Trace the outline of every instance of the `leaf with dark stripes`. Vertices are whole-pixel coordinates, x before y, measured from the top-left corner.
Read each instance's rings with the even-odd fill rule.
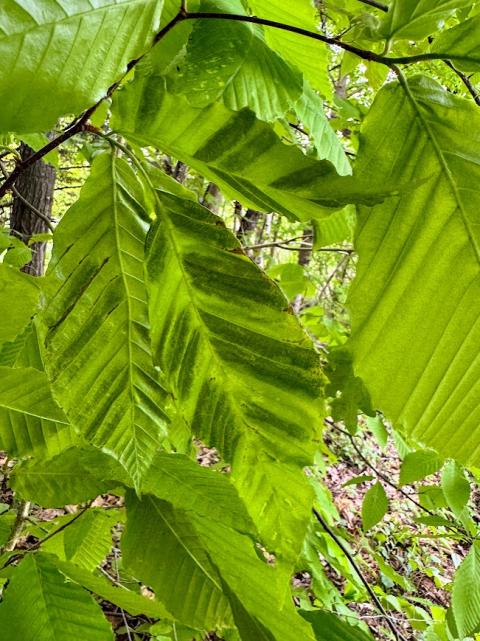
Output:
[[[13,368],[0,366],[0,447],[8,452],[10,456],[25,456],[41,450],[54,454],[58,449],[67,446],[71,441],[71,431],[66,416],[54,400],[45,374],[31,367],[23,367]]]
[[[109,154],[102,154],[94,160],[91,175],[81,193],[79,201],[66,213],[56,231],[54,249],[45,284],[45,301],[40,324],[44,344],[46,370],[56,397],[74,426],[92,444],[114,455],[137,483],[151,461],[165,432],[165,418],[161,410],[165,402],[165,394],[151,359],[143,257],[146,228],[143,190],[133,171],[125,161]]]
[[[329,179],[337,176],[333,163],[345,174],[348,169],[337,147],[333,145],[331,136],[325,136],[325,145],[317,149],[318,155],[329,160],[319,160],[307,156],[297,147],[283,143],[268,123],[257,120],[254,113],[246,109],[234,113],[218,102],[202,108],[192,106],[184,96],[172,94],[167,90],[165,78],[149,62],[138,70],[134,81],[125,87],[114,102],[113,126],[129,139],[142,146],[154,146],[186,163],[217,184],[229,197],[237,199],[247,206],[267,212],[274,211],[295,219],[308,220],[326,215],[321,206],[339,206],[352,202],[349,190],[356,190],[355,197],[362,202],[376,202],[390,192],[398,190],[398,184],[388,181],[379,187],[378,194],[372,194],[370,183],[346,182],[348,176],[338,184],[334,181],[330,184]]]
[[[276,284],[242,253],[238,241],[218,217],[193,202],[163,194],[157,222],[149,238],[148,264],[153,351],[183,414],[194,435],[210,446],[217,448],[226,460],[233,463],[233,478],[247,492],[261,479],[262,488],[250,505],[255,513],[258,508],[259,525],[266,537],[282,546],[274,518],[262,519],[272,495],[288,493],[293,484],[288,469],[297,480],[296,509],[289,510],[288,501],[274,501],[271,507],[279,509],[297,530],[292,537],[286,536],[284,551],[289,549],[292,538],[301,541],[302,526],[308,522],[311,493],[301,467],[312,462],[321,423],[322,401],[322,375],[319,358]],[[254,481],[252,452],[259,457],[259,477]],[[278,461],[287,465],[284,474]],[[261,456],[262,451],[269,452],[265,460]]]

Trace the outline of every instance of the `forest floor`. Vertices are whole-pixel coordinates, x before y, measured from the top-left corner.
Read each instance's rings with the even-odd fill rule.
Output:
[[[420,631],[413,628],[415,617],[408,621],[404,607],[395,609],[396,599],[406,600],[431,613],[431,606],[448,607],[450,603],[452,580],[456,568],[466,554],[468,547],[467,543],[442,536],[435,537],[431,529],[421,525],[415,520],[422,515],[422,510],[411,501],[419,501],[418,491],[426,482],[418,483],[416,488],[407,485],[403,490],[410,498],[393,488],[398,482],[401,459],[391,439],[384,448],[380,448],[374,437],[367,432],[362,432],[361,439],[355,439],[356,450],[349,436],[326,428],[325,441],[332,455],[324,480],[340,517],[339,524],[348,533],[350,545],[362,560],[362,571],[367,577],[372,586],[378,585],[388,598],[382,600],[405,639],[415,641],[420,638]],[[362,502],[368,487],[377,480],[382,482],[389,500],[389,509],[383,520],[366,534],[362,529]],[[392,638],[385,635],[384,621],[371,602],[357,602],[353,600],[348,604],[368,625],[378,641]],[[399,575],[406,580],[402,587],[383,573],[373,555],[378,554]],[[341,593],[345,587],[346,580],[330,568],[328,573]],[[373,481],[357,485],[344,485],[352,479],[361,475],[374,476]],[[428,480],[428,485],[439,484],[439,475],[431,475]],[[479,514],[479,497],[474,495],[475,513]],[[358,455],[359,449],[367,461],[362,460]]]
[[[384,448],[379,447],[374,438],[366,432],[362,432],[361,451],[368,463],[362,461],[347,435],[326,429],[325,436],[329,459],[323,481],[330,492],[339,517],[338,524],[345,532],[351,548],[362,567],[362,572],[372,586],[378,586],[388,598],[383,600],[404,639],[411,641],[419,639],[419,632],[413,629],[405,614],[405,608],[395,608],[395,599],[405,599],[429,610],[429,604],[447,608],[449,604],[451,583],[455,569],[466,553],[466,546],[460,542],[445,538],[435,538],[415,521],[421,511],[410,500],[385,482],[384,486],[389,500],[390,509],[381,523],[367,533],[363,532],[361,515],[363,496],[373,481],[345,486],[352,478],[362,475],[376,476],[372,469],[395,485],[399,475],[400,459],[394,446],[390,443]],[[346,592],[347,580],[324,560],[325,571],[343,597],[349,608],[369,626],[378,641],[392,638],[385,634],[385,623],[371,602],[350,597]],[[105,613],[117,631],[117,641],[129,641],[132,637],[125,632],[125,623],[133,630],[145,620],[126,615],[106,602],[103,605]],[[75,512],[78,506],[67,506],[61,509],[46,509],[33,506],[29,517],[34,521],[47,523],[65,514]],[[208,467],[218,463],[216,451],[199,446],[198,463]],[[406,582],[402,587],[382,572],[377,561],[379,555]],[[0,504],[12,506],[14,496],[2,477],[0,485]],[[107,495],[95,499],[95,507],[110,507],[119,501],[118,497]],[[37,539],[27,536],[19,542],[19,549],[28,549]],[[8,468],[13,464],[0,452],[0,470]],[[113,559],[107,559],[104,570],[109,571]],[[418,500],[418,494],[410,489],[412,499]]]

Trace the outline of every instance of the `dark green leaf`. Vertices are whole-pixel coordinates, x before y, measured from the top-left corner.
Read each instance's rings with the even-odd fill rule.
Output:
[[[382,520],[388,509],[388,499],[382,484],[380,482],[376,482],[366,493],[362,505],[362,520],[363,528],[365,531],[371,528]]]

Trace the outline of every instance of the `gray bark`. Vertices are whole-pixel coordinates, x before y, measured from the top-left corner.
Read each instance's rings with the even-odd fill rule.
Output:
[[[50,219],[52,210],[56,172],[54,167],[42,161],[38,161],[30,167],[20,176],[15,185],[16,189],[22,197],[36,209]],[[46,222],[39,217],[27,204],[14,194],[10,223],[11,233],[18,237],[24,242],[28,244],[29,239],[34,235],[48,232],[49,230]],[[35,276],[41,276],[44,272],[46,242],[38,242],[31,245],[33,256],[31,262],[23,267],[22,271]],[[30,147],[22,143],[19,150],[22,159],[26,159],[34,153]]]

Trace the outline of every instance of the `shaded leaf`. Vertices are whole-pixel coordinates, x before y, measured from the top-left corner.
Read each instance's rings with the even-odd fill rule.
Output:
[[[203,107],[221,98],[227,108],[237,111],[248,107],[262,120],[274,120],[283,116],[296,101],[302,92],[302,75],[267,46],[262,27],[253,24],[221,20],[200,21],[196,23],[190,36],[185,58],[179,62],[180,76],[175,82],[175,89],[185,94],[193,105]],[[243,14],[244,10],[241,0],[202,0],[200,11]]]
[[[470,495],[470,485],[465,476],[463,469],[454,461],[451,460],[446,463],[442,472],[441,483],[443,493],[450,508],[457,518],[461,515],[468,502]]]
[[[329,56],[328,48],[325,44],[292,32],[273,28],[264,27],[266,42],[285,59],[302,71],[309,84],[321,93],[325,97],[330,99],[332,94],[332,86],[327,72]],[[251,8],[253,13],[259,17],[295,26],[311,31],[316,32],[318,27],[319,18],[311,0],[296,0],[290,3],[286,3],[282,0],[248,0],[248,4]]]
[[[64,577],[56,568],[48,556],[41,554],[28,554],[15,571],[5,592],[4,599],[0,605],[0,640],[7,641],[14,639],[25,641],[71,641],[78,638],[84,641],[113,641],[113,633],[100,608],[84,590],[73,583],[66,582]]]
[[[476,542],[472,546],[468,554],[457,570],[454,578],[452,598],[452,608],[455,621],[457,627],[461,638],[473,636],[480,628],[480,545]]]
[[[382,484],[380,482],[376,482],[366,493],[362,504],[362,522],[364,530],[368,530],[382,520],[388,509],[388,499]]]
[[[443,461],[434,450],[426,449],[407,453],[401,464],[399,482],[400,486],[406,485],[422,480],[426,477],[436,472],[442,467]]]

